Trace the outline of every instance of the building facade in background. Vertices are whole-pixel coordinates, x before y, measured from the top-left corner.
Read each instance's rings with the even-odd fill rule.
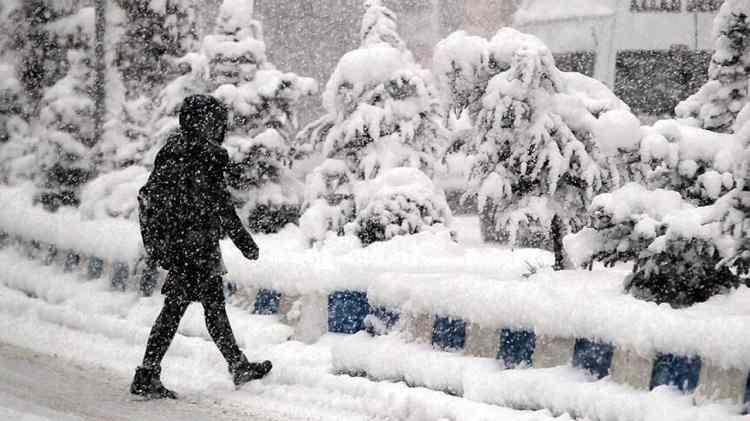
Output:
[[[705,80],[713,42],[711,33],[713,19],[724,0],[397,0],[386,0],[386,4],[399,15],[399,32],[419,62],[429,67],[435,44],[453,31],[462,29],[472,34],[490,37],[501,27],[510,25],[538,36],[549,45],[562,69],[581,72],[593,76],[614,88],[615,92],[641,114],[659,115],[671,113],[677,102],[696,90]],[[358,46],[360,25],[363,12],[363,0],[255,0],[255,17],[263,23],[269,58],[282,70],[291,71],[317,79],[323,87],[342,55]],[[208,20],[217,8],[218,0],[209,0],[206,7]],[[312,103],[310,116],[303,116],[303,120],[308,120],[318,113],[319,104]]]
[[[524,0],[515,15],[513,25],[523,31],[537,35],[552,49],[561,68],[592,75],[614,89],[615,93],[640,113],[653,115],[670,114],[677,102],[695,91],[705,81],[713,43],[712,22],[724,0],[565,0]]]

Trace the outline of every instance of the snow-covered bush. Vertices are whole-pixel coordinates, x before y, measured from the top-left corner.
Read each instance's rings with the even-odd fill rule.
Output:
[[[344,226],[354,220],[355,214],[355,208],[353,178],[346,163],[342,160],[328,159],[306,176],[304,212],[300,219],[300,228],[311,242],[324,241],[329,232],[339,236],[345,234]]]
[[[360,184],[361,189],[356,196],[357,216],[355,220],[357,235],[365,246],[378,241],[387,241],[396,236],[414,234],[425,231],[436,224],[449,225],[452,217],[443,192],[421,171],[416,168],[392,168],[369,182]]]
[[[666,120],[644,128],[640,146],[640,162],[636,167],[643,173],[642,185],[630,184],[614,192],[597,196],[590,207],[592,224],[580,232],[565,239],[566,248],[577,265],[595,260],[610,263],[635,261],[633,272],[626,281],[626,289],[640,298],[682,306],[704,301],[713,295],[740,284],[747,256],[742,250],[747,247],[745,238],[748,221],[745,192],[748,140],[738,135],[716,133],[686,125],[681,121]]]
[[[715,50],[709,68],[709,80],[697,93],[678,105],[676,112],[680,117],[697,119],[700,126],[706,129],[724,132],[732,131],[737,114],[750,99],[750,4],[745,0],[725,0],[714,22],[713,35],[715,39]]]
[[[509,63],[509,68],[491,79],[482,100],[482,108],[476,119],[476,133],[468,149],[477,155],[470,175],[467,196],[476,195],[486,240],[493,240],[534,247],[551,247],[550,229],[556,215],[563,225],[575,230],[583,226],[588,205],[595,194],[619,186],[628,176],[619,165],[635,148],[640,138],[640,123],[624,103],[618,99],[601,83],[576,73],[565,73],[557,70],[550,50],[538,38],[505,28],[492,39],[497,63]]]
[[[94,143],[94,129],[93,124],[94,102],[91,97],[92,71],[89,60],[85,52],[78,50],[70,50],[68,54],[69,69],[67,75],[46,91],[41,103],[39,122],[42,128],[39,137],[37,148],[34,153],[37,167],[33,178],[39,189],[38,200],[51,210],[63,205],[79,205],[79,189],[93,175],[93,167],[91,159],[91,149]]]
[[[417,64],[396,31],[395,14],[376,0],[365,1],[365,16],[362,23],[362,47],[344,54],[327,84],[323,97],[326,114],[303,130],[298,137],[297,149],[309,153],[321,153],[325,158],[347,163],[350,183],[362,182],[367,183],[394,168],[408,167],[420,170],[429,176],[433,175],[447,145],[448,134],[442,123],[443,117],[440,112],[437,92],[430,73]],[[314,195],[309,192],[318,188],[318,180],[308,178],[308,199]],[[320,212],[309,199],[305,207],[308,212]],[[364,223],[369,219],[353,216],[355,221]],[[360,226],[350,232],[362,233],[364,228]],[[350,190],[356,192],[360,188],[352,186]],[[359,199],[354,199],[359,207]]]
[[[115,170],[99,176],[84,186],[81,192],[81,202],[79,210],[84,218],[91,219],[122,218],[126,219],[137,220],[137,211],[138,207],[137,198],[138,191],[147,181],[149,173],[145,167],[134,165],[119,170]]]

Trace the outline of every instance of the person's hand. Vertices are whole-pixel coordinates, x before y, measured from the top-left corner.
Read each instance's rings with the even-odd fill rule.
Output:
[[[243,255],[249,260],[258,260],[259,256],[259,249],[258,247],[254,247],[246,251],[243,251]]]

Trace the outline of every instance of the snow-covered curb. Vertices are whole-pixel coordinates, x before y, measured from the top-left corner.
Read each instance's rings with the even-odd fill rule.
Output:
[[[650,392],[640,391],[615,383],[609,378],[597,381],[583,371],[567,366],[510,370],[503,370],[494,360],[473,358],[451,353],[436,352],[427,344],[404,343],[396,334],[372,338],[363,333],[343,339],[332,348],[334,368],[340,371],[361,374],[365,372],[372,378],[406,382],[413,385],[452,392],[469,400],[523,409],[545,408],[557,413],[567,413],[593,420],[661,421],[666,419],[683,421],[744,419],[732,413],[733,407],[711,404],[695,407],[691,396],[682,395],[667,387],[660,387]]]

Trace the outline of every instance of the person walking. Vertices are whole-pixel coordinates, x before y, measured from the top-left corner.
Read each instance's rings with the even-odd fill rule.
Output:
[[[229,371],[236,387],[263,377],[273,368],[270,361],[250,362],[238,347],[226,312],[222,276],[226,273],[219,246],[220,239],[228,235],[247,259],[258,260],[259,250],[252,237],[243,226],[234,208],[225,180],[225,172],[229,163],[228,153],[221,146],[226,134],[228,118],[227,108],[214,97],[203,95],[194,95],[185,99],[179,113],[179,130],[172,134],[156,157],[153,171],[147,183],[138,193],[141,232],[148,259],[169,272],[161,291],[165,296],[164,305],[151,330],[142,363],[136,370],[130,390],[132,394],[152,399],[166,398],[177,399],[177,394],[163,386],[160,377],[162,360],[175,335],[181,319],[191,302],[199,302],[203,305],[208,332],[228,364]]]

